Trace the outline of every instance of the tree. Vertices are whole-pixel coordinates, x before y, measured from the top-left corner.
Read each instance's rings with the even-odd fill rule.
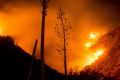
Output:
[[[57,13],[57,20],[56,24],[55,31],[56,32],[58,37],[60,37],[61,40],[62,38],[62,46],[58,49],[56,50],[59,52],[63,54],[64,56],[64,72],[67,80],[67,59],[65,58],[67,58],[68,44],[68,43],[70,39],[70,33],[72,30],[71,24],[69,20],[69,18],[68,20],[65,16],[65,13],[63,12],[61,8],[60,8]]]
[[[45,80],[45,71],[44,66],[45,62],[44,55],[44,45],[45,31],[45,22],[46,10],[48,6],[47,5],[48,1],[46,0],[42,0],[42,21],[41,34],[41,49],[40,47],[41,51],[40,49],[41,56],[40,54],[41,58],[41,80]]]

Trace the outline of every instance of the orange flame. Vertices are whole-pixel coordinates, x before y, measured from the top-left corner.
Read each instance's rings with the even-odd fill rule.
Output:
[[[95,58],[98,59],[100,55],[101,56],[103,54],[104,50],[102,49],[98,50],[95,54]]]
[[[99,37],[99,33],[95,32],[91,32],[89,35],[89,41],[85,43],[85,48],[91,48],[90,47],[94,44],[95,44],[97,40]],[[98,49],[96,52],[92,52],[95,53],[90,57],[88,58],[87,63],[86,65],[90,65],[94,62],[104,53],[104,49],[100,48],[102,49]],[[88,53],[89,52],[91,51],[88,49]]]
[[[89,36],[90,39],[96,39],[97,38],[99,34],[96,32],[91,32]]]
[[[86,48],[89,48],[92,44],[89,42],[88,41],[85,45]]]

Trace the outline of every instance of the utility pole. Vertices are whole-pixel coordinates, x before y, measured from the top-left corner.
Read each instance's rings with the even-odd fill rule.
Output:
[[[35,57],[36,50],[37,46],[38,40],[36,39],[33,50],[32,55],[32,61],[31,62],[29,71],[28,76],[28,80],[31,80],[30,77],[31,79],[31,76],[33,65]]]
[[[45,66],[44,68],[45,63],[44,52],[44,48],[45,34],[45,18],[46,14],[47,4],[48,3],[47,0],[42,0],[42,20],[41,33],[41,45],[40,50],[41,64],[41,80],[45,80]]]

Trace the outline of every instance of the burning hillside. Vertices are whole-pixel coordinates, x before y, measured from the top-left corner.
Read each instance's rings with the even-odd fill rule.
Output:
[[[97,49],[102,47],[103,48],[105,49],[104,54],[100,56],[100,58],[90,66],[89,65],[90,70],[92,67],[92,70],[94,70],[100,73],[100,74],[104,74],[106,76],[117,77],[117,80],[118,80],[118,79],[120,75],[120,60],[119,62],[120,58],[120,26],[118,27],[114,30],[107,34],[101,37],[97,42],[97,43],[92,46],[91,49],[93,49],[97,50]],[[100,54],[104,52],[100,51],[97,53],[101,53]]]
[[[96,44],[96,43],[99,39],[101,37],[100,33],[96,32],[91,32],[89,35],[89,37],[86,43],[85,42],[85,46],[84,46],[86,50],[84,51],[91,54],[91,57],[90,55],[87,61],[86,65],[90,65],[96,61],[96,59],[97,61],[99,57],[104,53],[105,49],[103,47],[95,49],[93,49],[95,48],[91,49],[92,46]]]

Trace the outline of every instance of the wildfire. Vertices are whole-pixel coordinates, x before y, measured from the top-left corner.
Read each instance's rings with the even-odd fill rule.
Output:
[[[89,39],[87,43],[85,45],[86,48],[88,48],[92,46],[96,41],[97,37],[98,39],[99,34],[96,32],[91,32],[89,35]]]
[[[101,49],[102,50],[98,50],[95,55],[95,56],[97,60],[99,56],[103,54],[102,53],[105,51]]]
[[[91,32],[89,36],[90,39],[96,39],[97,38],[99,34],[96,32]]]
[[[104,53],[104,49],[101,49],[99,50],[95,53],[94,54],[91,58],[90,56],[88,63],[87,61],[87,65],[91,65],[93,63],[97,60],[98,60],[99,57]]]
[[[85,48],[88,48],[88,51],[86,52],[90,52],[89,49],[92,45],[94,45],[99,37],[99,33],[95,32],[91,32],[89,35],[89,39],[88,40],[85,44]],[[92,53],[93,55],[91,57],[89,57],[87,64],[88,65],[90,65],[94,62],[104,53],[104,49],[100,48],[102,49],[99,49]],[[93,54],[93,53],[94,53],[95,54]]]
[[[88,41],[85,45],[85,47],[89,48],[92,44],[89,42]]]

